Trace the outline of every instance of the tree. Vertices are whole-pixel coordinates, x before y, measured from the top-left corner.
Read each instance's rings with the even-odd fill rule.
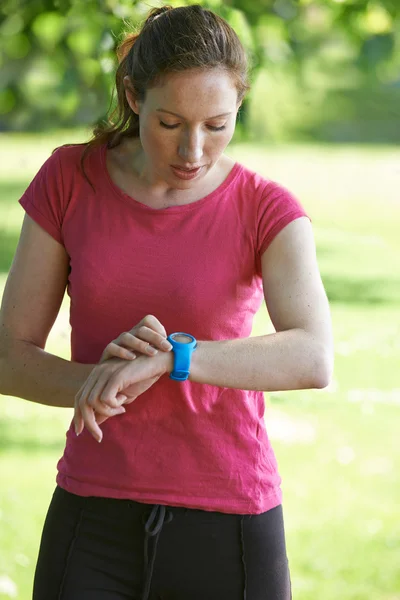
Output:
[[[105,116],[113,84],[112,76],[116,65],[115,48],[124,29],[137,25],[145,16],[151,5],[134,0],[3,0],[0,10],[0,130],[43,129],[54,126],[87,125]],[[400,43],[400,5],[397,0],[251,0],[209,0],[202,5],[214,10],[229,21],[238,33],[250,56],[253,80],[260,86],[260,80],[268,78],[267,91],[279,81],[287,82],[289,98],[291,88],[294,101],[300,90],[308,99],[309,117],[328,90],[336,89],[384,89],[396,95],[399,84],[400,59],[394,48]],[[171,0],[170,4],[177,6],[190,3]],[[304,123],[307,119],[302,115],[297,119]],[[243,119],[248,108],[245,103]]]

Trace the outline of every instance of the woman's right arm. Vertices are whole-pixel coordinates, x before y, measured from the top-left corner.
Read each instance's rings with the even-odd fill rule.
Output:
[[[47,338],[59,311],[66,288],[69,268],[69,258],[63,246],[54,239],[32,219],[26,213],[24,220],[18,245],[5,288],[0,313],[0,394],[15,396],[46,405],[64,407],[73,407],[75,396],[88,377],[95,365],[68,361],[44,351]]]

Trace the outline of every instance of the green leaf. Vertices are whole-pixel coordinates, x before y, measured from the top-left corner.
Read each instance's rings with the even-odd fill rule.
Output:
[[[43,13],[36,17],[32,24],[32,30],[41,45],[47,49],[53,49],[61,39],[64,33],[66,21],[64,17],[58,13],[54,12],[46,12],[48,13]]]

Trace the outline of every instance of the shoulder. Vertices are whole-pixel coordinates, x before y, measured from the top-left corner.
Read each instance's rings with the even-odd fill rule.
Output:
[[[277,234],[293,221],[299,218],[308,216],[301,202],[293,192],[284,185],[240,163],[236,163],[237,175],[234,182],[237,200],[241,205],[240,215],[247,218],[247,223],[254,228],[255,236],[255,246],[257,250],[258,258],[263,254]],[[261,264],[258,262],[258,270],[261,274]]]
[[[80,162],[84,149],[85,145],[81,144],[75,144],[73,145],[67,145],[59,146],[53,149],[47,159],[42,164],[35,177],[35,178],[41,178],[48,182],[52,180],[57,180],[59,183],[68,181],[68,176],[72,174],[79,169]]]
[[[99,155],[101,147],[92,147],[87,143],[77,143],[75,144],[65,144],[54,148],[48,160],[54,163],[59,163],[64,167],[73,166],[79,166],[83,157],[87,156],[88,160],[92,155]]]
[[[91,145],[86,142],[81,144],[67,144],[55,148],[48,160],[48,168],[59,173],[66,194],[69,195],[75,187],[86,181],[90,182],[96,180],[98,174],[102,167],[104,145]]]
[[[20,201],[24,208],[29,204],[33,205],[44,212],[46,209],[64,213],[75,186],[81,183],[84,176],[81,166],[81,160],[87,144],[67,144],[54,148],[50,155],[42,164],[25,191]],[[85,172],[92,171],[94,164],[98,165],[98,156],[99,148],[95,148],[91,157],[88,153],[88,161],[85,165]]]
[[[248,167],[242,163],[235,162],[236,176],[233,183],[236,191],[241,192],[240,196],[242,196],[248,207],[252,207],[256,212],[259,215],[266,211],[285,211],[289,208],[304,211],[300,201],[294,192],[281,183]]]

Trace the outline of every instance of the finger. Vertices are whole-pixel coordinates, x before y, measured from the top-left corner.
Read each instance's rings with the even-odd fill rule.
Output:
[[[127,400],[127,396],[124,394],[117,394],[117,401],[118,403],[116,407],[114,408],[103,402],[97,397],[93,403],[94,404],[87,404],[91,405],[95,412],[107,417],[116,416],[116,415],[124,413],[125,411],[124,407],[120,405]],[[98,419],[95,420],[99,423]]]
[[[110,377],[110,374],[105,371],[101,372],[103,373],[99,373],[97,379],[93,383],[92,387],[86,398],[84,399],[88,405],[94,408],[99,399],[100,395],[104,388]]]
[[[96,421],[99,425],[109,418],[121,414],[125,414],[126,410],[122,405],[116,408],[112,408],[98,399],[93,407],[95,413],[95,417]],[[118,394],[117,398],[119,402],[123,402],[127,400],[127,396],[124,394]]]
[[[92,390],[96,385],[99,379],[102,375],[102,371],[95,367],[90,374],[88,378],[76,396],[77,405],[80,412],[82,422],[81,423],[77,432],[77,436],[82,432],[84,425],[93,436],[94,436],[97,441],[101,442],[102,438],[102,433],[96,422],[93,407],[87,404],[87,399],[91,394]]]
[[[163,336],[144,325],[136,329],[135,335],[129,334],[129,338],[125,337],[120,341],[123,343],[129,343],[131,348],[143,354],[149,355],[151,356],[157,354],[159,348],[161,351],[168,351],[172,349],[172,345]]]
[[[140,327],[136,329],[135,335],[140,338],[147,341],[152,344],[156,348],[158,348],[164,351],[168,351],[172,349],[172,345],[168,342],[167,338],[167,334],[165,329],[159,321],[152,315],[149,315],[144,318]]]
[[[127,395],[118,391],[115,396],[111,399],[109,398],[105,400],[104,397],[104,389],[109,380],[106,380],[101,387],[101,393],[95,392],[88,403],[97,411],[97,409],[100,413],[109,415],[109,410],[118,411],[121,406],[127,399]]]
[[[114,416],[118,414],[122,414],[125,410],[121,410],[122,406],[118,406],[115,408],[110,407],[108,404],[104,403],[99,400],[97,400],[94,404],[93,406],[89,405],[94,411],[95,413],[103,416],[110,417]],[[98,419],[95,420],[98,421]]]
[[[121,409],[121,405],[128,397],[124,394],[118,393],[116,396],[116,402],[114,407],[100,401],[99,397],[109,378],[106,372],[102,372],[94,383],[92,388],[88,396],[85,401],[90,406],[97,412],[108,417],[123,413],[126,409]],[[84,400],[83,395],[81,400]]]
[[[153,355],[155,354],[152,348],[158,349],[164,351],[170,351],[172,348],[172,346],[168,340],[162,335],[144,326],[142,326],[140,330],[140,335],[141,339],[145,340],[151,344],[146,350],[146,353]]]
[[[75,432],[78,437],[81,434],[84,428],[84,422],[82,413],[80,407],[80,405],[82,394],[86,388],[87,380],[79,390],[75,396],[74,403],[74,417],[73,417]]]
[[[78,392],[75,397],[75,406],[76,408],[74,418],[76,435],[80,435],[82,432],[85,424],[84,419],[81,408],[82,404],[86,401],[87,396],[90,394],[91,390],[97,379],[98,370],[94,368],[87,379]]]
[[[157,350],[153,348],[150,344],[151,338],[151,330],[145,327],[141,327],[136,330],[136,335],[131,334],[133,333],[125,332],[116,339],[114,343],[119,346],[138,353],[149,355],[153,355],[157,353]]]
[[[128,360],[132,360],[136,358],[136,354],[124,347],[119,345],[115,342],[111,342],[106,348],[101,358],[101,362],[104,362],[109,359],[114,357],[123,359]]]
[[[108,421],[109,416],[102,415],[95,413],[95,416],[97,424],[99,425],[103,424],[107,419]]]
[[[84,427],[84,424],[82,415],[79,406],[75,399],[74,411],[74,415],[73,419],[75,432],[77,436],[81,433]]]
[[[96,405],[95,412],[95,418],[98,425],[102,424],[105,421],[111,417],[114,417],[121,414],[124,414],[126,411],[125,407],[122,406],[116,409],[112,409],[99,401],[98,405]]]
[[[119,405],[118,397],[123,393],[124,388],[137,382],[137,379],[131,375],[129,378],[131,380],[127,383],[125,383],[123,378],[123,374],[119,373],[115,373],[108,381],[99,397],[100,401],[114,408]]]
[[[85,403],[80,403],[80,408],[84,422],[84,424],[87,429],[91,434],[98,442],[102,441],[103,434],[100,428],[96,422],[94,410],[92,407]]]
[[[142,324],[153,330],[164,338],[168,337],[167,336],[166,330],[159,320],[153,315],[150,314],[145,316],[141,323]]]
[[[77,436],[82,432],[83,428],[83,420],[79,406],[79,403],[80,393],[83,386],[81,386],[81,387],[76,394],[74,398],[74,413],[73,420],[75,432]]]

